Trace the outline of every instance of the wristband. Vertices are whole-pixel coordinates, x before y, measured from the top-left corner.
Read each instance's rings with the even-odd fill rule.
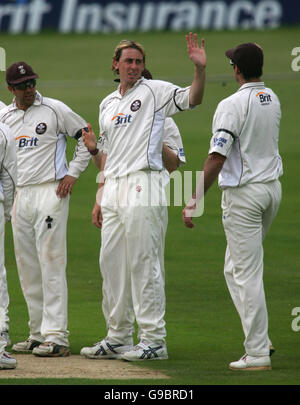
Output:
[[[98,154],[99,150],[97,147],[96,149],[92,150],[93,151],[89,150],[90,154],[94,156]]]

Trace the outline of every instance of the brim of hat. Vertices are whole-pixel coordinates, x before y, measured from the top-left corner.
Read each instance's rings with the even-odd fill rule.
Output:
[[[38,74],[33,74],[35,75],[31,75],[29,76],[23,77],[17,80],[9,82],[9,84],[17,84],[27,81],[31,79],[34,79],[39,78]]]
[[[225,52],[226,57],[229,57],[227,58],[232,59],[234,53],[236,48],[232,48],[234,49],[230,49]]]

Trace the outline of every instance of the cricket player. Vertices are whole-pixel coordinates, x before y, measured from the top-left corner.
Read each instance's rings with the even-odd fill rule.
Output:
[[[282,161],[279,152],[278,145],[281,109],[277,95],[261,81],[263,62],[263,50],[256,43],[245,43],[227,51],[226,54],[233,68],[234,75],[240,87],[238,91],[218,104],[213,120],[212,133],[209,154],[204,164],[204,194],[219,175],[219,185],[222,190],[222,217],[227,243],[224,268],[225,278],[233,301],[240,317],[245,337],[245,354],[237,361],[231,362],[229,366],[231,370],[269,370],[271,366],[270,356],[274,351],[268,335],[268,318],[263,283],[263,241],[277,213],[281,199],[281,186],[279,178],[283,173]],[[193,228],[192,213],[202,195],[194,194],[193,198],[183,211],[183,222],[188,227]]]
[[[170,116],[165,119],[163,139],[162,157],[165,170],[164,171],[165,177],[164,184],[167,185],[170,179],[169,175],[179,167],[185,165],[186,161],[182,140],[179,129],[174,121]],[[101,199],[105,180],[104,175],[104,169],[107,156],[103,151],[104,146],[103,143],[104,141],[101,135],[97,143],[96,137],[90,125],[88,124],[89,131],[87,132],[83,129],[83,140],[85,145],[92,155],[92,158],[96,166],[100,172],[97,197],[92,213],[92,222],[97,228],[102,228]],[[144,69],[142,76],[149,81],[153,79],[152,75],[148,69]]]
[[[5,73],[9,91],[13,94],[14,99],[12,104],[0,111],[0,121],[8,125],[14,135],[18,166],[17,193],[12,212],[12,222],[15,252],[21,286],[28,307],[30,336],[26,341],[14,344],[13,350],[19,352],[31,352],[36,355],[53,357],[70,355],[67,325],[66,234],[70,194],[77,179],[89,164],[90,155],[81,139],[81,129],[86,126],[86,122],[61,101],[44,97],[36,90],[36,80],[38,76],[26,62],[18,62],[11,65]],[[73,159],[68,165],[65,154],[67,138],[73,138],[77,143]]]
[[[170,179],[169,175],[179,167],[184,165],[186,162],[182,140],[178,127],[171,117],[167,117],[165,121],[163,143],[162,155],[164,166],[165,167],[163,184],[166,186]],[[96,137],[90,125],[88,123],[88,132],[83,131],[83,138],[85,146],[89,149],[93,160],[100,172],[98,186],[98,190],[95,203],[92,212],[92,222],[97,228],[102,228],[101,198],[105,181],[104,174],[104,169],[107,156],[103,151],[103,139],[96,141]]]
[[[10,344],[9,331],[9,321],[8,312],[9,298],[7,286],[5,263],[5,252],[4,248],[5,228],[5,222],[9,221],[11,217],[11,209],[14,201],[17,178],[17,161],[14,138],[9,128],[4,124],[0,123],[0,369],[11,369],[16,368],[18,362],[5,351],[5,347]],[[0,108],[4,108],[6,105],[0,102]]]
[[[143,79],[142,74],[145,67],[145,51],[141,45],[133,41],[121,41],[114,53],[112,70],[120,77],[120,84],[117,90],[105,98],[100,105],[100,132],[104,142],[103,150],[107,157],[104,170],[105,184],[101,204],[103,219],[101,237],[100,265],[103,281],[103,298],[102,307],[108,330],[106,337],[92,347],[86,347],[81,350],[81,354],[87,357],[100,359],[119,358],[130,361],[141,360],[160,360],[169,358],[165,340],[166,333],[164,317],[165,311],[164,272],[164,243],[167,224],[167,211],[163,178],[163,139],[165,119],[181,111],[190,109],[202,102],[204,90],[206,58],[203,39],[199,48],[196,34],[189,33],[186,38],[189,57],[194,64],[194,78],[190,87],[182,88],[164,81]],[[133,335],[135,318],[138,326],[138,343],[133,347]]]

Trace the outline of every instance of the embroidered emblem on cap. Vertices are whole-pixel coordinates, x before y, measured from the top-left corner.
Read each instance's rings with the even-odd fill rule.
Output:
[[[47,129],[47,125],[44,123],[39,123],[36,127],[35,132],[36,130],[36,133],[40,135],[45,133]]]
[[[139,110],[141,106],[141,101],[139,100],[135,100],[131,105],[130,109],[134,112]]]
[[[18,67],[20,74],[24,75],[26,72],[26,71],[23,65],[22,65],[18,66]]]

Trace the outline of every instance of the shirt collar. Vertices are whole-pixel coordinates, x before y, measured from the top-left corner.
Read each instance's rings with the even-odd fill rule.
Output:
[[[137,80],[133,86],[127,90],[125,94],[124,95],[124,96],[133,91],[144,79],[144,78],[142,75],[141,78]],[[119,95],[122,97],[120,92],[121,86],[121,85],[120,83],[117,90]]]
[[[265,87],[265,86],[264,82],[248,82],[246,83],[239,88],[238,91],[241,91],[247,88],[264,87]]]

